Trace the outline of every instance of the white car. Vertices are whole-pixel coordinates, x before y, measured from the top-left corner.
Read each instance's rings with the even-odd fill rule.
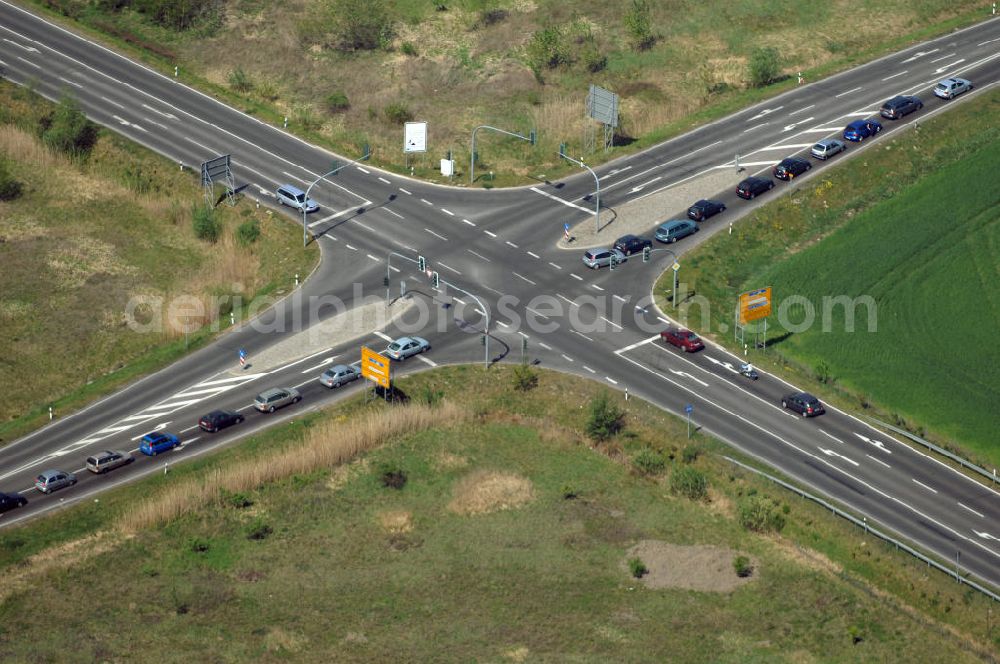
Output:
[[[951,99],[964,92],[971,90],[973,86],[971,82],[965,79],[959,78],[949,78],[941,81],[937,84],[933,91],[935,95],[943,99]]]
[[[386,350],[386,355],[394,360],[401,361],[413,355],[425,352],[430,349],[430,343],[421,337],[402,337],[389,344]]]

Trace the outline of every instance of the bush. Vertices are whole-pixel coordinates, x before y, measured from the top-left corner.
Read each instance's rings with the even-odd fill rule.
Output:
[[[600,52],[596,46],[591,45],[584,49],[582,59],[584,65],[588,72],[593,73],[597,73],[606,69],[608,61],[607,56]]]
[[[382,0],[368,0],[364,3],[353,0],[335,0],[330,7],[330,14],[334,27],[334,46],[342,51],[373,50],[387,46],[391,40],[393,32],[390,18]]]
[[[538,376],[536,372],[527,366],[519,365],[514,368],[514,388],[519,391],[526,392],[531,390],[537,386],[538,382]]]
[[[385,118],[391,123],[401,125],[412,120],[414,116],[407,107],[401,103],[397,102],[393,102],[386,106],[383,111]]]
[[[259,239],[261,232],[259,222],[255,219],[249,219],[240,224],[237,228],[236,233],[237,242],[242,246],[246,247],[254,243]]]
[[[753,87],[763,87],[777,80],[780,72],[779,66],[780,62],[778,51],[772,47],[756,47],[752,53],[749,62],[749,72],[750,82]]]
[[[586,433],[592,438],[598,441],[604,441],[620,432],[623,427],[625,412],[610,401],[608,393],[604,391],[590,402],[589,415],[586,427]]]
[[[635,468],[644,474],[649,475],[657,475],[663,472],[666,466],[666,462],[661,454],[649,448],[645,448],[632,458],[632,463]]]
[[[84,156],[88,154],[96,142],[98,133],[97,127],[89,121],[80,109],[78,103],[68,95],[63,97],[54,111],[39,120],[39,127],[41,139],[50,147],[72,156]]]
[[[479,22],[482,26],[487,27],[497,24],[505,20],[509,17],[509,11],[505,9],[494,6],[480,10]]]
[[[199,22],[212,16],[216,12],[217,0],[136,0],[133,5],[138,11],[148,16],[153,22],[176,31],[183,31],[195,26]]]
[[[234,90],[241,93],[249,93],[255,88],[254,84],[250,78],[241,67],[238,67],[231,71],[228,78],[229,86]]]
[[[705,474],[695,468],[688,466],[683,466],[678,468],[671,474],[670,481],[670,488],[673,493],[681,495],[691,500],[703,500],[707,495],[707,489],[708,483]]]
[[[561,489],[560,492],[564,500],[571,500],[576,499],[579,495],[579,491],[572,485],[568,484],[564,484]]]
[[[208,541],[200,538],[192,538],[188,540],[188,547],[191,552],[196,553],[205,553],[210,550],[210,545]]]
[[[628,565],[631,575],[635,578],[639,579],[648,573],[648,569],[640,558],[635,557],[628,560]]]
[[[433,407],[439,405],[444,395],[443,390],[435,390],[428,386],[424,386],[418,395],[417,402],[430,407]]]
[[[566,38],[562,30],[555,26],[550,26],[534,32],[527,47],[527,56],[529,65],[536,75],[543,69],[553,69],[570,62],[570,53]]]
[[[407,475],[402,469],[395,465],[389,464],[382,464],[380,467],[380,473],[382,485],[387,488],[402,489],[405,485],[407,481]]]
[[[258,517],[248,525],[246,532],[247,539],[254,540],[262,540],[267,538],[273,531],[272,527],[263,521],[262,518]]]
[[[326,97],[325,103],[328,110],[333,113],[339,113],[348,110],[350,107],[349,99],[345,93],[341,91],[335,91]]]
[[[633,45],[638,50],[647,50],[655,43],[656,39],[652,31],[651,8],[648,0],[632,0],[631,6],[624,16],[624,23],[626,30],[630,37]]]
[[[221,231],[221,224],[217,219],[214,210],[206,205],[195,205],[192,212],[193,220],[193,229],[197,238],[213,243],[217,241]]]
[[[682,461],[687,464],[693,463],[697,459],[701,452],[700,448],[695,445],[686,445],[682,452]]]
[[[11,173],[8,161],[4,157],[0,156],[0,201],[10,201],[16,199],[21,195],[23,190],[22,183],[15,179]]]
[[[778,509],[778,505],[768,497],[757,495],[751,495],[739,502],[738,509],[738,520],[744,528],[757,532],[781,531],[785,524],[785,519]]]
[[[417,51],[415,45],[411,42],[403,42],[401,46],[401,52],[405,55],[413,57],[417,55]]]
[[[748,557],[744,556],[737,556],[733,562],[734,569],[738,577],[743,578],[749,577],[753,573],[753,568]]]
[[[222,491],[222,498],[224,503],[232,507],[239,509],[244,509],[253,505],[253,502],[251,498],[242,492],[231,492],[224,489]]]

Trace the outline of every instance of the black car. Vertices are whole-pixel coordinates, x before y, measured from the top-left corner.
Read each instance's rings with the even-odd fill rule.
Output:
[[[696,201],[688,210],[686,215],[691,219],[697,221],[703,221],[725,210],[726,206],[722,202],[714,200],[703,200]]]
[[[640,252],[645,248],[652,245],[652,241],[648,239],[629,234],[621,237],[616,240],[614,244],[614,248],[620,251],[627,256]]]
[[[750,177],[740,182],[735,193],[740,197],[747,200],[752,199],[756,196],[772,189],[775,185],[773,181],[768,178]]]
[[[773,170],[774,176],[782,180],[789,180],[811,169],[811,163],[806,159],[795,157],[790,157],[781,161]]]
[[[782,406],[799,413],[804,417],[809,417],[824,414],[825,410],[822,405],[816,397],[808,393],[802,392],[797,392],[785,396],[782,400]]]
[[[923,107],[923,103],[918,97],[912,96],[899,95],[885,102],[880,110],[880,116],[890,119],[898,119]]]
[[[198,423],[201,429],[208,432],[216,432],[227,427],[244,421],[244,416],[234,411],[222,410],[215,410],[201,417]]]
[[[27,504],[27,499],[19,494],[9,494],[0,492],[0,513],[1,513],[23,506]]]

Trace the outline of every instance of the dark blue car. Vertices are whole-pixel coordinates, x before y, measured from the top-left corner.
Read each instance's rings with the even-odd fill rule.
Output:
[[[140,446],[139,451],[146,455],[153,456],[177,447],[180,443],[179,438],[173,434],[165,432],[152,432],[143,436]]]
[[[882,126],[878,121],[871,119],[866,120],[860,120],[852,122],[845,128],[843,136],[845,140],[857,142],[862,141],[866,138],[873,136],[882,130]]]

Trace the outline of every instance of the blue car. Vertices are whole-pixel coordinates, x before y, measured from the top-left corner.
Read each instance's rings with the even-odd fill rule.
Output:
[[[165,432],[152,432],[143,436],[139,449],[144,455],[154,456],[158,454],[174,448],[180,445],[180,440],[176,435]]]
[[[844,139],[850,141],[859,142],[880,132],[883,127],[878,121],[871,119],[866,120],[860,120],[852,122],[845,128],[843,135]]]

